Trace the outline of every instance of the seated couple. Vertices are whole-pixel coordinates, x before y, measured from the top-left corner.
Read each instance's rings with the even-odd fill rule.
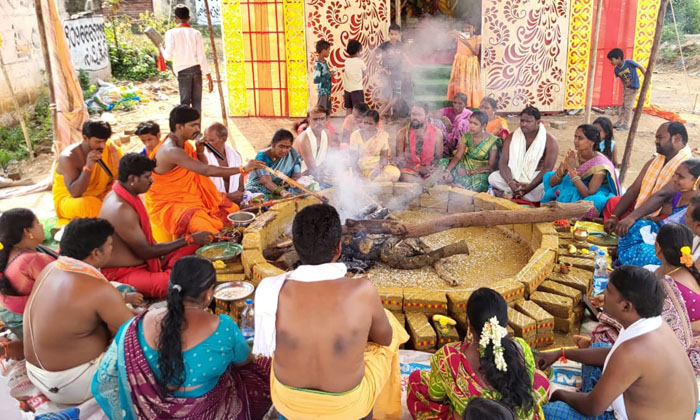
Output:
[[[622,266],[610,274],[610,281],[604,293],[605,298],[604,309],[623,326],[618,338],[612,347],[601,344],[585,349],[562,350],[539,353],[538,365],[542,370],[548,367],[562,356],[583,364],[583,384],[581,392],[557,390],[552,393],[549,404],[542,407],[547,420],[591,419],[612,420],[654,420],[658,419],[679,420],[692,419],[697,409],[698,399],[698,387],[691,363],[685,355],[685,350],[668,324],[663,321],[662,312],[666,295],[663,284],[650,272],[640,267]]]
[[[485,113],[478,111],[471,114],[468,126],[468,131],[461,137],[453,157],[440,159],[437,166],[442,170],[441,181],[445,183],[453,183],[459,186],[473,191],[484,192],[488,190],[488,176],[498,167],[498,159],[502,140],[486,131],[487,117]]]
[[[262,280],[256,291],[254,353],[274,357],[270,378],[272,401],[281,418],[339,420],[372,418],[385,419],[399,419],[401,415],[401,390],[398,348],[409,336],[396,318],[383,308],[377,290],[368,279],[346,277],[347,270],[344,264],[336,262],[340,256],[342,227],[338,212],[330,205],[320,204],[306,207],[296,215],[292,228],[294,246],[303,264],[296,270]]]
[[[686,224],[688,206],[695,197],[698,183],[700,179],[700,159],[690,159],[681,163],[677,168],[671,181],[642,204],[633,210],[628,216],[616,223],[609,221],[608,226],[614,225],[614,230],[618,235],[617,258],[621,264],[643,266],[660,265],[661,261],[656,257],[655,240],[660,227],[668,223]],[[658,212],[658,216],[653,215]]]
[[[536,370],[535,359],[529,345],[520,338],[507,338],[507,304],[503,297],[492,289],[482,288],[472,292],[467,303],[467,315],[473,339],[469,342],[450,343],[438,350],[431,358],[431,368],[430,372],[414,371],[409,375],[407,405],[413,419],[440,419],[449,420],[461,417],[477,397],[499,401],[514,413],[518,420],[533,419],[545,420],[540,407],[546,402],[549,383],[545,375]]]
[[[603,210],[606,231],[618,233],[622,237],[633,223],[629,223],[618,231],[617,226],[634,210],[640,207],[656,193],[661,191],[665,186],[671,182],[673,177],[681,163],[692,158],[692,153],[688,144],[688,134],[684,125],[678,122],[665,122],[659,126],[655,134],[656,155],[646,163],[632,185],[627,190],[624,195],[610,199]],[[661,197],[670,201],[673,196],[672,188],[665,191]],[[653,209],[651,216],[657,216],[663,202]]]
[[[199,256],[186,256],[174,264],[168,289],[166,308],[145,311],[123,324],[100,362],[91,384],[92,393],[109,420],[144,420],[158,418],[171,418],[215,420],[236,418],[262,419],[270,407],[269,379],[271,362],[269,358],[254,359],[236,323],[227,314],[215,315],[206,311],[213,299],[216,282],[216,272],[211,262]]]
[[[24,353],[28,378],[49,400],[63,404],[79,404],[92,397],[90,383],[113,335],[133,314],[126,304],[122,295],[99,271],[110,258],[114,229],[110,223],[101,219],[86,218],[72,220],[65,228],[60,244],[60,258],[50,263],[41,271],[27,300],[23,318]]]
[[[488,183],[493,186],[496,194],[525,200],[533,203],[541,201],[544,195],[544,186],[542,182],[545,174],[553,170],[558,154],[558,145],[556,139],[547,132],[541,121],[541,114],[537,108],[529,106],[520,113],[520,127],[508,136],[504,141],[497,171],[491,173],[488,177]]]
[[[588,124],[582,124],[576,130],[574,136],[574,150],[570,149],[556,171],[547,172],[543,177],[544,195],[541,200],[542,204],[553,201],[567,203],[576,202],[582,200],[593,202],[594,208],[584,217],[588,219],[599,218],[607,202],[611,197],[618,196],[620,192],[620,187],[614,165],[601,151],[601,141],[600,132],[595,126]]]
[[[111,255],[101,272],[108,280],[130,285],[146,297],[161,299],[166,297],[170,271],[177,260],[183,256],[193,254],[200,246],[211,243],[213,236],[210,232],[203,231],[185,235],[178,239],[167,242],[156,242],[149,217],[145,207],[139,196],[148,193],[153,183],[152,173],[157,163],[140,153],[129,153],[122,158],[119,165],[118,180],[112,187],[112,191],[105,198],[100,217],[110,222],[115,228]]]
[[[211,177],[228,177],[238,174],[244,174],[261,166],[260,162],[252,161],[243,167],[224,167],[203,163],[204,145],[200,144],[196,146],[188,141],[200,135],[200,115],[198,111],[186,105],[179,105],[170,112],[170,134],[148,156],[157,162],[152,174],[153,180],[151,188],[145,193],[145,206],[154,229],[155,240],[159,242],[166,242],[184,235],[204,231],[217,234],[227,222],[226,215],[239,209],[224,193],[218,191]]]
[[[662,283],[666,292],[666,299],[663,310],[662,317],[671,327],[686,351],[696,374],[700,374],[700,273],[693,261],[691,250],[693,243],[693,233],[688,227],[674,223],[669,223],[660,228],[656,237],[655,245],[656,257],[661,262],[654,272],[656,276]],[[614,344],[622,327],[610,314],[603,311],[596,314],[600,322],[594,330],[590,339],[583,337],[576,337],[578,347],[587,347],[592,343],[599,342]],[[601,306],[604,302],[605,296],[597,298],[592,298],[591,302],[596,306]],[[700,223],[692,222],[692,226],[700,226]],[[696,198],[696,202],[700,203],[700,198]]]

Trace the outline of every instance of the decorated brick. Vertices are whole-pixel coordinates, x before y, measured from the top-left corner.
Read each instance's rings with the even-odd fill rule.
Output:
[[[217,272],[216,277],[216,281],[219,282],[243,281],[245,281],[246,277],[244,273],[227,273],[223,274]]]
[[[556,257],[556,252],[551,249],[543,249],[541,248],[536,251],[522,270],[516,275],[515,279],[523,284],[526,288],[527,295],[532,294],[547,276],[552,271],[554,262]]]
[[[472,293],[472,291],[460,291],[458,292],[447,292],[448,311],[451,316],[455,316],[462,313],[466,313],[466,305],[468,300]]]
[[[563,256],[559,258],[559,263],[569,263],[574,267],[579,268],[590,271],[594,271],[594,259],[581,257],[569,257]]]
[[[415,350],[424,351],[431,351],[435,349],[437,342],[437,335],[430,323],[426,314],[419,312],[406,313],[406,321],[410,334],[412,343]]]
[[[405,326],[406,318],[405,314],[403,312],[399,311],[391,311],[391,313],[398,321],[401,326]]]
[[[447,315],[447,299],[444,292],[417,289],[413,288],[405,288],[404,293],[403,308],[404,312],[422,312],[428,314],[440,314]]]
[[[554,339],[553,331],[554,325],[554,317],[538,305],[532,301],[525,301],[516,305],[516,309],[520,312],[534,319],[536,323],[536,334],[537,338],[535,344],[535,348],[544,348],[552,344]]]
[[[277,276],[284,273],[284,271],[267,262],[256,264],[252,269],[252,274],[251,282],[256,286],[265,278]]]
[[[454,315],[452,315],[452,318],[456,320],[458,329],[463,337],[467,335],[468,333],[468,323],[466,314],[466,310],[465,312]]]
[[[569,317],[559,317],[555,316],[554,319],[555,326],[554,329],[559,332],[567,334],[575,332],[575,326],[577,322],[576,314],[572,313]]]
[[[511,305],[516,301],[524,298],[526,288],[524,284],[518,281],[513,278],[507,278],[502,280],[491,285],[490,288],[501,294],[508,304]]]
[[[571,287],[575,288],[585,294],[587,294],[591,290],[593,273],[589,271],[576,268],[571,268],[568,274],[564,274],[557,272],[550,273],[546,278]]]
[[[388,310],[401,312],[403,309],[403,289],[395,287],[378,287],[377,289],[383,306]]]
[[[536,338],[536,324],[535,320],[519,312],[512,308],[508,308],[508,325],[512,327],[516,336],[523,338],[527,343]]]
[[[581,302],[582,296],[582,292],[579,290],[562,284],[551,280],[546,280],[539,286],[538,290],[542,291],[556,294],[567,297],[571,299],[574,306]]]
[[[572,311],[573,303],[571,299],[567,297],[551,293],[536,291],[530,297],[531,300],[556,317],[568,318]]]

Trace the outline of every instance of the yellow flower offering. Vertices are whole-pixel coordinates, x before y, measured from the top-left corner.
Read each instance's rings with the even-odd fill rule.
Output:
[[[222,260],[217,260],[213,262],[213,265],[215,269],[223,269],[227,266],[226,265]]]

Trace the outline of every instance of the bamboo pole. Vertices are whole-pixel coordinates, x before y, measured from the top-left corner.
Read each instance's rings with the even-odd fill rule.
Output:
[[[34,158],[35,157],[32,144],[28,134],[27,128],[17,99],[14,91],[12,87],[10,79],[3,59],[0,53],[0,65],[3,74],[15,108],[20,124],[23,134],[30,158]],[[2,41],[0,38],[0,46],[2,45]]]
[[[623,182],[628,168],[635,136],[643,110],[644,103],[650,88],[652,76],[660,44],[665,14],[666,9],[670,0],[660,0],[659,9],[653,42],[646,73],[644,79],[639,96],[637,107],[635,109],[626,144],[623,157],[619,179],[621,185]]]
[[[401,0],[395,0],[395,20],[396,24],[400,26],[401,24]]]
[[[589,71],[589,76],[587,89],[586,112],[586,120],[587,124],[591,124],[591,110],[592,106],[594,89],[593,88],[595,81],[595,74],[597,63],[599,36],[602,16],[603,0],[597,0],[597,8],[595,26]]]
[[[51,103],[50,106],[52,114],[52,132],[55,151],[57,155],[61,153],[61,145],[57,138],[57,109],[54,85],[52,69],[48,46],[48,41],[45,28],[43,12],[41,6],[43,0],[35,0],[34,2],[42,48],[42,50],[48,82]]]
[[[224,125],[228,128],[228,119],[226,109],[224,96],[223,91],[217,52],[216,48],[212,22],[208,0],[204,0],[206,10],[208,26],[214,62],[215,69],[219,96],[221,108],[221,112]]]

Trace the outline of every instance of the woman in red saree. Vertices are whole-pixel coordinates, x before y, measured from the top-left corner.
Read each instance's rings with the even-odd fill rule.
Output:
[[[20,208],[5,211],[0,217],[0,320],[18,337],[22,340],[22,318],[27,300],[32,290],[36,279],[45,266],[54,261],[53,257],[37,251],[37,247],[43,242],[45,237],[43,227],[31,210]],[[7,355],[21,358],[23,354],[21,341],[8,342]],[[6,356],[3,352],[0,356]]]
[[[461,419],[464,411],[472,399],[479,397],[500,401],[514,412],[519,420],[545,420],[540,408],[546,402],[549,383],[546,377],[536,370],[534,356],[529,346],[520,338],[511,339],[506,337],[507,305],[503,297],[492,289],[482,288],[473,292],[467,303],[467,315],[473,340],[469,342],[450,343],[440,349],[431,357],[431,372],[415,371],[409,376],[407,406],[414,420],[442,420]]]

